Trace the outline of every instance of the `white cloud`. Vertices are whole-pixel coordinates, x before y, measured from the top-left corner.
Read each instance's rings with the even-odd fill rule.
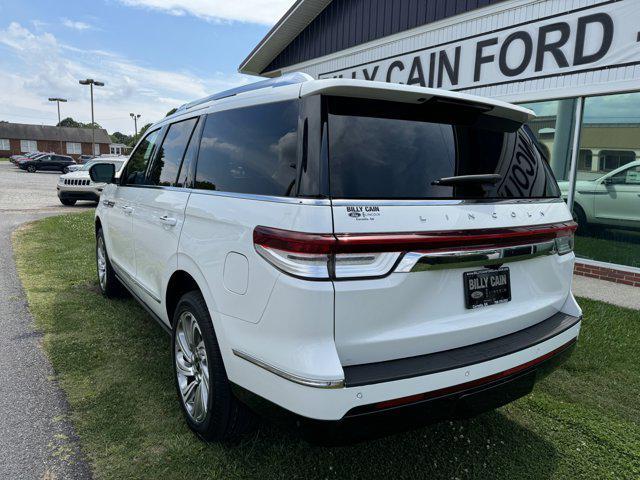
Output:
[[[293,0],[241,0],[237,1],[223,0],[118,0],[123,4],[135,7],[142,7],[161,11],[173,15],[184,15],[189,14],[208,21],[237,21],[269,25],[273,24],[282,17],[289,7],[293,4]]]
[[[87,23],[80,21],[76,21],[66,18],[62,18],[61,20],[63,25],[68,28],[73,29],[79,31],[83,31],[88,30],[93,28],[92,26]]]
[[[3,59],[4,68],[0,70],[0,119],[24,123],[39,123],[54,124],[57,120],[55,105],[48,102],[48,97],[59,96],[69,99],[68,103],[61,105],[63,117],[70,116],[82,122],[90,122],[89,89],[78,84],[78,80],[89,77],[105,82],[106,86],[95,88],[95,120],[111,132],[118,130],[128,133],[134,129],[128,112],[142,113],[142,124],[161,119],[169,109],[203,96],[248,82],[251,78],[238,74],[217,74],[211,78],[200,78],[187,71],[167,71],[133,63],[130,59],[113,52],[98,50],[85,50],[60,43],[50,32],[34,33],[20,24],[13,22],[4,30],[0,29],[0,55]]]

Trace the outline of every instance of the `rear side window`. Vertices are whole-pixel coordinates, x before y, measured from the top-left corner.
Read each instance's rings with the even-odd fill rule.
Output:
[[[123,184],[128,185],[144,185],[145,181],[147,166],[157,147],[158,136],[160,131],[159,129],[148,134],[139,144],[131,156],[127,164],[123,177]]]
[[[427,103],[418,105],[328,98],[328,109],[330,173],[330,192],[334,198],[428,199],[486,199],[559,197],[559,191],[556,182],[532,138],[521,126],[510,121],[503,121],[471,107]],[[495,175],[490,183],[458,183],[454,185],[442,184],[441,179],[468,175]]]
[[[160,147],[147,177],[147,184],[151,185],[168,186],[174,186],[177,178],[181,163],[187,147],[190,137],[197,122],[197,118],[194,118],[171,124]]]
[[[229,192],[281,196],[290,196],[294,188],[296,177],[297,151],[298,101],[269,104],[220,112],[208,115],[203,131],[197,165],[196,180],[196,188]]]

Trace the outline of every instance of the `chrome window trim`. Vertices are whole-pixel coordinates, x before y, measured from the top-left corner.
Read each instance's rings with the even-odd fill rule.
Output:
[[[447,199],[420,200],[416,199],[383,199],[379,200],[373,199],[333,199],[332,204],[339,207],[344,206],[436,206],[459,205],[466,205],[489,204],[493,205],[500,204],[507,204],[511,205],[518,204],[539,204],[562,203],[563,199],[559,197],[555,198],[523,199],[467,199],[463,200]]]
[[[339,199],[297,197],[289,197],[219,191],[180,187],[148,185],[118,185],[119,187],[157,189],[172,191],[187,192],[194,194],[207,195],[276,203],[294,204],[320,206],[365,206],[369,205],[380,206],[445,206],[449,205],[506,204],[547,204],[564,202],[563,198],[523,199],[500,199],[454,200],[439,199],[433,200],[409,200]]]
[[[274,366],[240,350],[232,349],[233,354],[242,359],[291,382],[310,387],[316,388],[329,389],[344,388],[344,379],[326,380],[312,379],[293,374]]]
[[[195,189],[189,189],[194,194],[209,195],[258,201],[261,201],[277,203],[296,204],[320,206],[330,206],[332,202],[328,199],[322,199],[298,197],[290,197],[274,196],[254,194],[249,194],[230,192],[225,192],[209,190]]]
[[[148,185],[118,185],[118,187],[154,189],[160,189],[170,191],[174,191],[202,195],[207,195],[250,200],[277,203],[308,205],[319,206],[330,206],[332,202],[328,199],[323,199],[299,197],[287,197],[237,193],[233,192],[225,192],[209,190],[179,187]]]
[[[454,251],[432,252],[407,252],[395,268],[395,273],[405,273],[421,271],[429,271],[445,269],[497,265],[525,260],[537,257],[557,254],[556,241],[552,240],[544,242],[532,244],[511,246],[498,248]]]

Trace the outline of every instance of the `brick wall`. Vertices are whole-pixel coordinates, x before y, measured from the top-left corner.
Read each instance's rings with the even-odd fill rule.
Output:
[[[588,264],[576,262],[574,273],[578,275],[610,281],[616,283],[640,287],[640,273],[634,273]]]
[[[67,154],[66,142],[39,140],[37,142],[37,147],[38,151],[45,153],[51,152],[64,155],[68,155],[76,159],[80,156]],[[10,139],[10,151],[0,151],[0,157],[22,154],[20,139]],[[92,155],[92,144],[84,142],[81,145],[82,154]],[[109,144],[105,143],[100,143],[100,154],[110,154]]]

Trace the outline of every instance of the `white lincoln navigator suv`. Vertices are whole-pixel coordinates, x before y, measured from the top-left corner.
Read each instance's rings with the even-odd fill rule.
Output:
[[[101,291],[109,297],[125,287],[172,336],[172,355],[178,397],[189,426],[207,441],[229,438],[246,429],[255,408],[274,409],[296,419],[298,424],[342,430],[351,425],[375,425],[378,418],[411,425],[480,413],[530,393],[536,379],[569,353],[579,334],[582,313],[571,292],[574,221],[537,143],[526,126],[531,111],[498,101],[419,87],[346,79],[315,80],[304,74],[292,74],[218,94],[186,105],[147,130],[116,180],[113,165],[95,164],[90,171],[93,180],[107,182],[95,218],[97,269]]]

